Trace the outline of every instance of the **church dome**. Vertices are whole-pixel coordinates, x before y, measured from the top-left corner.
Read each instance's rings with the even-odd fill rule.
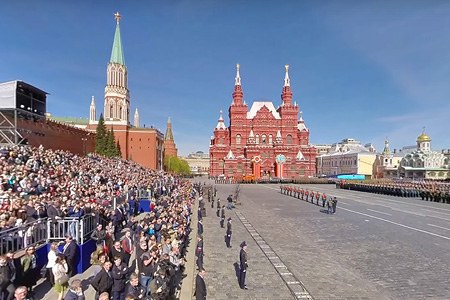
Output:
[[[431,140],[431,139],[424,131],[419,137],[418,135],[417,141],[418,143],[425,142],[430,142]]]

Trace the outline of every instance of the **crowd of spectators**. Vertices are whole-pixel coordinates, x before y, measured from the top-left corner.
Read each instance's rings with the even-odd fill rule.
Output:
[[[40,273],[36,268],[35,248],[40,233],[57,234],[53,232],[47,233],[46,221],[52,223],[68,217],[78,219],[86,215],[94,216],[98,225],[90,237],[96,241],[97,247],[91,258],[91,264],[98,266],[92,284],[100,300],[106,294],[115,299],[143,299],[151,295],[152,299],[168,299],[173,296],[181,277],[190,222],[191,207],[195,194],[190,183],[163,172],[147,169],[130,161],[103,157],[93,154],[80,156],[61,150],[50,150],[25,146],[9,146],[0,148],[0,234],[2,238],[2,254],[7,254],[0,257],[0,265],[3,260],[14,275],[4,280],[0,273],[0,293],[6,299],[13,299],[12,287],[23,290],[22,284],[30,292]],[[75,267],[69,259],[75,228],[64,228],[64,233],[67,237],[62,252],[54,243],[49,254],[49,263],[46,267],[49,280],[61,299],[67,294],[81,296],[80,288],[68,280]],[[138,222],[136,217],[139,213],[137,195],[143,192],[150,198],[152,211]],[[14,251],[25,249],[25,255],[13,266]],[[126,200],[113,206],[114,199],[119,197]],[[99,220],[107,220],[107,226],[102,226]],[[27,281],[22,280],[27,273]]]

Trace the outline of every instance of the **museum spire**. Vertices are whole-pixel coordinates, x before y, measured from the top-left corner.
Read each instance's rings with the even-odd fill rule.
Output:
[[[290,86],[290,80],[288,71],[289,69],[289,65],[285,65],[285,73],[284,84],[281,97],[283,102],[282,105],[289,105],[289,107],[292,103],[292,94]]]
[[[242,99],[243,101],[243,94],[241,85],[240,70],[240,66],[238,63],[236,66],[236,70],[235,85],[234,90],[232,95],[233,99],[233,104],[237,104],[239,105],[243,104]]]

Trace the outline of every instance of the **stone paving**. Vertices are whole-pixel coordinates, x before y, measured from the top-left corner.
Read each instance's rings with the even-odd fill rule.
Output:
[[[207,216],[203,218],[204,228],[204,249],[205,253],[204,264],[206,271],[207,299],[213,300],[238,299],[265,299],[269,300],[280,299],[295,299],[272,265],[235,214],[235,210],[226,210],[226,218],[232,217],[232,248],[228,249],[225,244],[225,228],[221,228],[219,223],[220,219],[216,215],[216,208],[211,209],[210,204],[206,200]],[[249,290],[243,290],[239,288],[237,277],[239,262],[240,243],[245,240],[247,242],[249,255],[248,261],[249,265],[246,282]],[[232,194],[234,186],[228,185],[218,186],[218,193],[217,197],[221,198],[221,203],[226,205],[226,199],[229,194]]]
[[[336,215],[329,215],[323,212],[321,207],[287,196],[280,194],[276,186],[248,185],[241,185],[240,197],[242,205],[238,208],[284,262],[305,285],[315,299],[450,299],[450,289],[447,281],[450,276],[449,261],[444,261],[448,256],[448,252],[442,251],[442,244],[447,242],[388,224],[384,222],[375,222],[355,214],[349,213],[341,209]]]

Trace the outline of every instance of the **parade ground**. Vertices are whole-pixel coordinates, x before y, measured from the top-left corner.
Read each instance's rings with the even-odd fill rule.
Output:
[[[209,299],[307,299],[308,295],[315,299],[450,299],[450,288],[448,281],[450,272],[450,205],[428,202],[410,198],[402,198],[337,189],[332,185],[304,185],[300,187],[338,197],[337,214],[329,215],[324,207],[280,193],[279,185],[240,185],[239,204],[231,211],[226,209],[226,218],[231,217],[233,229],[232,248],[228,250],[224,241],[225,229],[220,228],[219,219],[216,215],[216,202],[213,209],[206,199],[207,215],[204,219],[205,267],[207,271],[206,282]],[[244,240],[248,243],[249,268],[247,275],[248,290],[240,290],[236,276],[236,267],[239,262],[239,244]],[[225,205],[227,196],[234,193],[237,185],[217,185],[218,196]]]

